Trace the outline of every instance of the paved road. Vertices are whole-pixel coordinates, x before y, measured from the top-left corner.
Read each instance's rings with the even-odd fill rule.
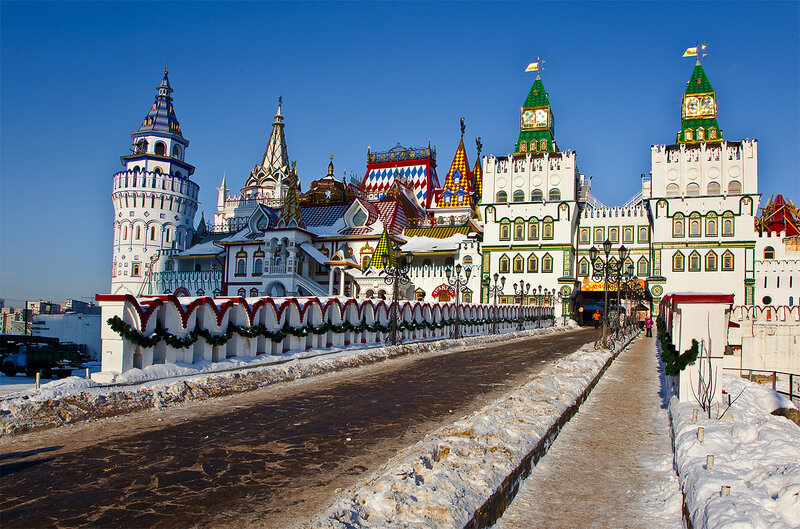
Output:
[[[5,529],[41,527],[295,527],[328,505],[339,488],[350,487],[406,446],[418,441],[429,431],[474,410],[509,390],[546,364],[597,338],[595,329],[587,329],[550,336],[520,339],[458,352],[406,357],[352,370],[279,385],[243,394],[168,410],[144,412],[99,423],[67,427],[0,441],[0,522]]]

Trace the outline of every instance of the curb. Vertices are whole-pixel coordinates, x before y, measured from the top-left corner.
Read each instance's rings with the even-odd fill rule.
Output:
[[[533,468],[546,454],[563,427],[579,410],[581,404],[586,401],[592,390],[600,380],[610,365],[633,340],[639,336],[639,331],[622,344],[618,349],[606,362],[595,377],[584,390],[576,401],[564,411],[560,417],[551,425],[547,432],[521,462],[504,480],[498,489],[478,508],[470,521],[465,525],[463,529],[483,529],[491,526],[500,518],[517,493],[520,485],[530,474]]]

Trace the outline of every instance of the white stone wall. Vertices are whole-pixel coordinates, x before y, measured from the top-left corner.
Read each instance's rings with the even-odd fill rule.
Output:
[[[741,352],[733,357],[726,358],[726,367],[757,370],[780,371],[800,374],[800,306],[740,306],[732,308],[731,321],[739,326],[729,328],[729,344],[741,346]]]
[[[800,305],[800,250],[791,250],[786,247],[789,240],[784,233],[766,233],[756,236],[755,255],[755,291],[754,300],[757,304],[772,305],[787,305],[791,306]],[[772,251],[774,257],[767,259],[767,249]],[[795,247],[800,248],[800,242]],[[795,237],[792,243],[797,242]]]

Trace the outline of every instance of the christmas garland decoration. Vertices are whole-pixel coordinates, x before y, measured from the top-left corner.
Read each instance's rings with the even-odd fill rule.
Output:
[[[699,353],[699,342],[693,338],[691,347],[682,354],[678,354],[675,347],[671,342],[671,338],[666,330],[666,326],[659,318],[657,321],[657,332],[661,345],[662,350],[661,357],[665,364],[665,374],[672,376],[677,376],[690,364],[696,361]]]
[[[288,336],[305,337],[311,334],[320,335],[330,332],[340,334],[348,332],[359,333],[365,331],[387,333],[392,330],[390,325],[384,325],[377,321],[371,325],[362,320],[359,324],[355,325],[348,321],[337,325],[326,322],[316,327],[309,323],[300,327],[293,327],[286,323],[278,330],[272,331],[262,324],[246,327],[230,323],[222,334],[214,335],[206,329],[195,328],[182,338],[166,330],[158,322],[155,330],[149,337],[125,323],[118,315],[106,320],[109,327],[123,339],[139,347],[146,348],[153,347],[163,340],[170,347],[181,349],[189,347],[202,338],[212,346],[224,346],[235,334],[245,338],[254,338],[263,337],[277,343],[282,341]],[[399,322],[396,327],[397,331],[435,330],[454,324],[454,319],[433,323],[425,321],[419,322]],[[491,318],[469,320],[460,320],[460,324],[466,326],[484,325],[494,323]],[[524,322],[546,321],[554,319],[553,315],[523,317]],[[498,318],[497,323],[514,323],[519,321],[511,318]]]

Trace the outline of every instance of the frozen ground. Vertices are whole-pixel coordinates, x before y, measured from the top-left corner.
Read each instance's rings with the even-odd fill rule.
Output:
[[[548,431],[570,407],[574,405],[611,356],[610,351],[596,351],[588,344],[577,351],[553,364],[510,393],[473,414],[430,434],[423,440],[401,452],[355,490],[347,491],[312,527],[330,529],[379,528],[414,528],[461,529],[470,521],[477,511],[545,437]]]
[[[712,419],[699,412],[697,423],[693,421],[693,409],[698,407],[691,402],[681,403],[674,397],[670,403],[675,443],[675,460],[694,529],[768,529],[800,528],[800,428],[786,418],[770,415],[776,408],[795,408],[792,403],[771,389],[732,375],[722,375],[722,388],[735,400],[729,410],[722,415],[724,408],[712,410]],[[702,444],[698,438],[698,427],[704,428]],[[728,496],[722,491],[723,487],[730,487]],[[713,464],[709,464],[708,455],[713,455]]]
[[[134,369],[119,376],[114,384],[102,384],[80,377],[71,377],[46,383],[40,389],[10,394],[0,397],[0,435],[43,427],[51,427],[83,420],[106,417],[151,408],[162,408],[190,401],[238,393],[267,385],[357,366],[401,355],[434,350],[449,350],[483,343],[512,339],[519,334],[513,332],[508,334],[475,336],[456,340],[415,342],[401,345],[372,347],[357,346],[331,350],[311,350],[289,355],[264,355],[253,358],[230,358],[223,362],[187,364],[165,364],[150,366],[144,370]],[[560,332],[574,327],[570,326],[538,329],[521,332],[526,336]]]
[[[579,411],[561,431],[544,458],[537,464],[500,520],[493,526],[497,529],[560,528],[605,528],[616,527],[658,529],[680,528],[682,524],[680,487],[673,466],[669,420],[660,382],[657,353],[652,338],[640,338],[618,357],[603,376]]]

